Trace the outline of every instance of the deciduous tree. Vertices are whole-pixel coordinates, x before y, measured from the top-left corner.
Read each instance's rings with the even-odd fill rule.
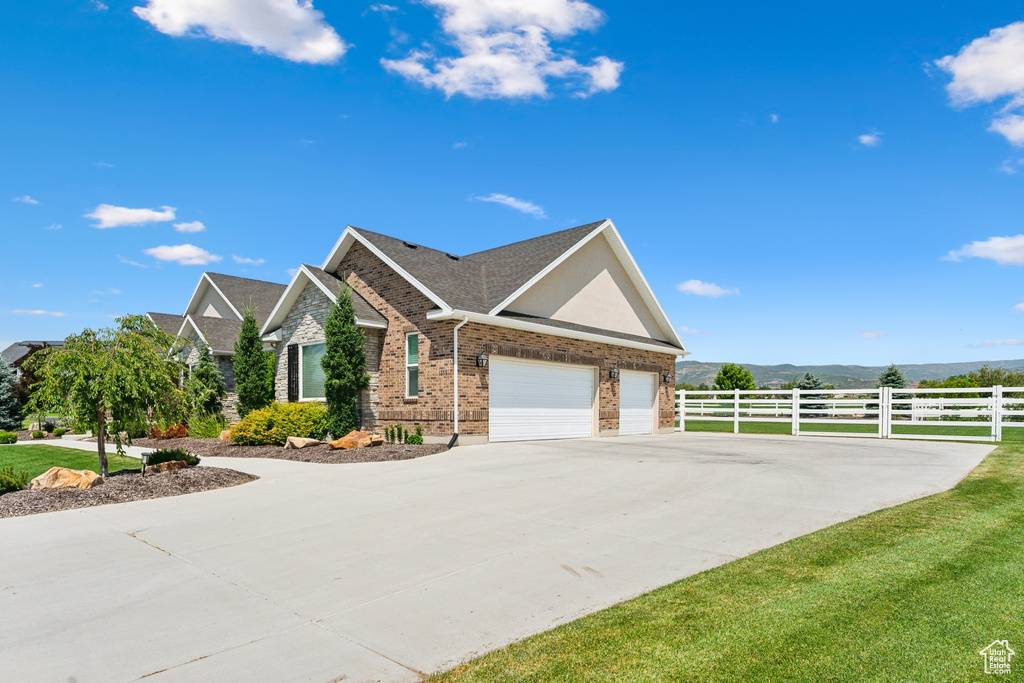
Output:
[[[747,369],[738,365],[727,363],[721,367],[714,380],[714,386],[716,390],[756,390],[756,385],[751,372]]]

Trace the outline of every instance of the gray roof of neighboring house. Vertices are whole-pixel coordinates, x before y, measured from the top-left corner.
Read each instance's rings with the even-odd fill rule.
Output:
[[[346,285],[342,279],[315,266],[304,264],[302,265],[337,297],[344,286],[350,292],[356,319],[375,322],[386,325],[388,320],[359,294]]]
[[[606,222],[599,221],[464,256],[458,256],[359,228],[353,228],[404,270],[453,308],[479,313],[487,313],[581,240]]]
[[[211,349],[214,353],[233,354],[235,342],[240,332],[241,322],[239,321],[222,318],[202,316],[190,316]]]
[[[257,320],[261,326],[269,316],[286,288],[286,285],[277,283],[222,274],[207,272],[207,275],[235,308],[244,313],[244,308],[251,304],[254,308]]]
[[[20,342],[15,342],[1,352],[0,355],[8,364],[12,364],[25,358],[30,352],[32,346],[43,347],[58,347],[64,344],[64,340],[50,341],[41,341],[27,340]]]
[[[177,335],[184,321],[184,316],[176,314],[171,314],[150,312],[146,315],[162,330],[171,335]]]

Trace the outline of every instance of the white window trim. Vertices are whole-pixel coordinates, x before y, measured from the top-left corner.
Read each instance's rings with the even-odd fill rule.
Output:
[[[418,371],[420,366],[418,361],[419,359],[419,337],[420,335],[418,331],[415,331],[406,333],[405,338],[405,348],[404,346],[405,358],[404,362],[405,370],[405,399],[418,399],[419,379],[418,374],[417,391],[417,395],[410,395],[409,391],[410,385],[410,381],[409,372],[410,368],[415,367]],[[414,366],[409,364],[409,337],[416,335],[418,341],[417,348],[417,362]]]
[[[299,350],[298,357],[299,398],[298,402],[325,402],[327,397],[314,397],[308,398],[304,397],[303,364],[303,355],[305,346],[320,345],[325,344],[325,341],[314,341],[297,345]]]

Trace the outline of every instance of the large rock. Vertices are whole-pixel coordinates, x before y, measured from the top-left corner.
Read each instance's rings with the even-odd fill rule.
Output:
[[[341,449],[362,448],[380,445],[383,441],[382,436],[366,432],[354,431],[341,438],[331,442],[329,444],[332,449]]]
[[[230,429],[221,431],[218,437],[219,440],[224,441],[230,441],[231,439],[230,433]]]
[[[316,439],[290,436],[286,439],[285,449],[299,449],[320,444],[321,442]]]
[[[146,474],[155,474],[187,468],[188,466],[187,462],[183,460],[177,461],[170,461],[146,467]]]
[[[76,470],[60,467],[54,467],[30,481],[30,488],[34,490],[61,488],[71,488],[88,489],[104,483],[104,479],[96,473],[88,470]]]

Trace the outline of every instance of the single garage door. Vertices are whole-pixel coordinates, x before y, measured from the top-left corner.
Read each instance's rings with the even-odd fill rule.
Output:
[[[622,370],[620,374],[620,412],[619,435],[651,434],[653,429],[656,393],[655,374]]]
[[[594,383],[594,371],[592,367],[495,357],[490,360],[489,383],[489,441],[508,441],[568,438],[584,438],[592,436]]]

